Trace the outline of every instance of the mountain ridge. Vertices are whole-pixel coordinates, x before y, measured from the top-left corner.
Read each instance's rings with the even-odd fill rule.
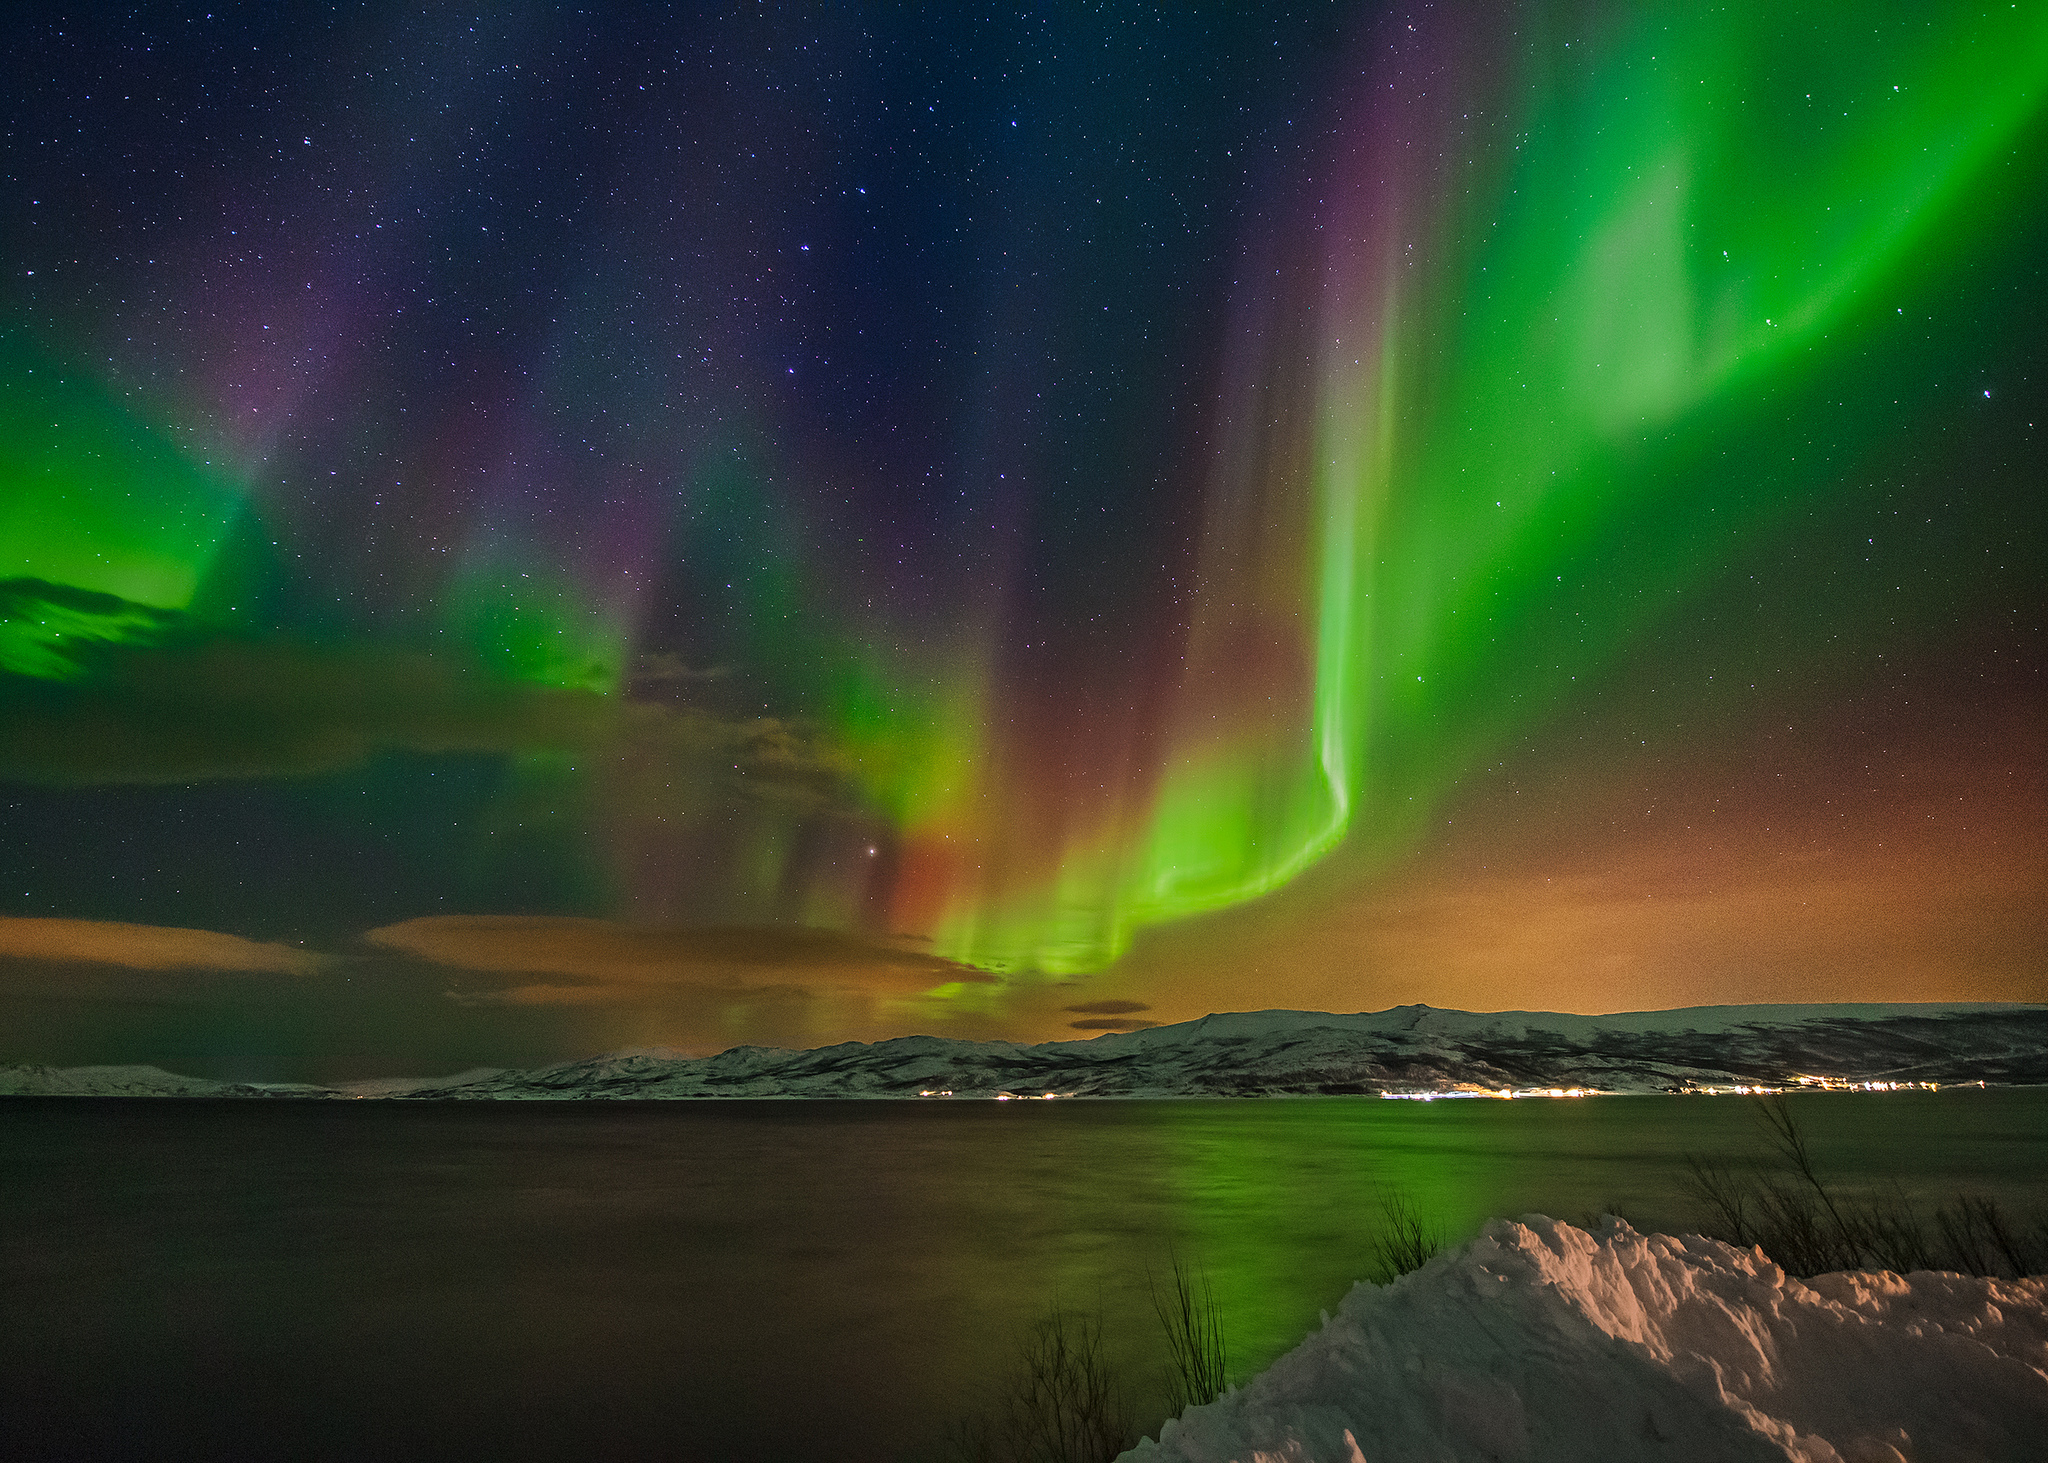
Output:
[[[2048,1084],[2048,1005],[2009,1003],[1891,1003],[1696,1007],[1599,1015],[1521,1011],[1477,1013],[1414,1005],[1350,1014],[1280,1010],[1218,1013],[1172,1025],[1036,1044],[916,1036],[804,1049],[740,1046],[701,1058],[664,1048],[629,1049],[532,1069],[476,1068],[446,1077],[375,1079],[337,1084],[231,1082],[181,1076],[148,1066],[0,1066],[0,1096],[192,1097],[429,1100],[1003,1097],[1219,1097],[1572,1089],[1619,1093],[1822,1082]]]

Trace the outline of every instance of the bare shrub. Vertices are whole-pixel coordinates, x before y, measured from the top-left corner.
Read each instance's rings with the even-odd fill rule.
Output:
[[[1100,1322],[1093,1318],[1073,1318],[1055,1306],[1034,1330],[1024,1352],[1024,1384],[1015,1399],[1022,1435],[1031,1448],[1024,1456],[1036,1463],[1110,1463],[1130,1442],[1130,1427],[1119,1390],[1102,1356]]]
[[[1016,1361],[992,1410],[952,1427],[945,1454],[956,1463],[1109,1463],[1133,1442],[1131,1423],[1118,1386],[1102,1353],[1100,1320],[1071,1314],[1056,1303],[1020,1342]]]
[[[1795,1277],[1874,1267],[1903,1273],[1923,1269],[1948,1269],[1968,1274],[2011,1278],[2035,1273],[2048,1264],[2048,1219],[2025,1231],[1988,1198],[1962,1194],[1936,1210],[1932,1235],[1899,1185],[1859,1201],[1847,1198],[1821,1176],[1806,1135],[1783,1096],[1758,1100],[1759,1125],[1776,1162],[1739,1167],[1725,1160],[1688,1155],[1685,1188],[1707,1215],[1706,1233],[1744,1247],[1757,1246]]]
[[[1191,1406],[1212,1402],[1222,1395],[1226,1384],[1226,1347],[1220,1316],[1206,1270],[1196,1269],[1175,1256],[1172,1261],[1171,1291],[1163,1294],[1155,1284],[1152,1289],[1152,1304],[1167,1338],[1168,1356],[1167,1394],[1169,1416],[1179,1417]]]
[[[1373,1277],[1382,1285],[1419,1268],[1444,1249],[1444,1239],[1440,1228],[1425,1219],[1401,1191],[1393,1191],[1381,1200],[1383,1225],[1374,1243],[1376,1258]]]
[[[1936,1224],[1950,1253],[1968,1273],[2016,1278],[2037,1273],[2048,1267],[2048,1256],[2039,1240],[2048,1234],[2048,1223],[2037,1224],[2031,1234],[2017,1228],[1995,1201],[1983,1196],[1960,1194],[1936,1211]]]
[[[1713,1235],[1743,1248],[1760,1245],[1751,1193],[1755,1175],[1736,1171],[1726,1160],[1706,1159],[1689,1153],[1684,1156],[1689,1173],[1682,1186],[1712,1217]]]

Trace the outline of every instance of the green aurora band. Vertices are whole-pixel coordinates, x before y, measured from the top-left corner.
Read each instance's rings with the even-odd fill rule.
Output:
[[[1331,100],[1323,161],[1288,185],[1245,251],[1215,400],[1192,591],[1167,688],[1136,717],[1076,729],[1102,776],[1055,785],[1035,770],[1049,754],[1010,737],[998,593],[918,635],[869,570],[839,570],[848,535],[777,492],[771,427],[713,453],[691,479],[692,515],[720,525],[714,575],[732,580],[730,648],[784,695],[752,734],[759,757],[838,789],[847,845],[887,845],[887,868],[821,877],[792,901],[786,874],[817,798],[753,804],[719,853],[735,888],[784,889],[775,917],[927,934],[934,952],[989,970],[1067,974],[1112,964],[1144,927],[1259,898],[1347,844],[1368,862],[1406,847],[1460,783],[1557,709],[1789,506],[1852,489],[1857,473],[1804,444],[1801,415],[1908,337],[1926,345],[1925,300],[1988,246],[1985,223],[2037,145],[2048,74],[2048,8],[1862,10],[1798,3],[1571,10],[1550,4],[1481,7],[1360,36],[1354,94]],[[179,407],[9,333],[0,401],[0,536],[12,589],[0,660],[16,676],[72,684],[97,674],[81,646],[150,648],[176,633],[258,634],[260,579],[290,571],[291,513],[265,490],[266,426],[184,429]],[[520,748],[527,799],[619,828],[639,816],[700,817],[624,731],[646,605],[648,543],[689,523],[594,533],[569,555],[510,511],[474,522],[411,598],[430,607],[428,647],[460,646],[493,678],[603,713]],[[267,423],[316,389],[285,374],[251,387],[246,421]],[[1864,433],[1873,461],[1938,402],[1925,393]],[[1001,983],[943,988],[963,1008],[1003,1000]],[[485,734],[437,732],[427,749],[494,746]],[[759,893],[719,912],[770,913]],[[1962,358],[1936,325],[1935,359]]]
[[[1207,519],[1201,592],[1170,740],[1173,756],[1139,834],[1066,851],[1057,878],[1011,902],[970,902],[942,944],[962,958],[1080,972],[1111,961],[1141,926],[1234,904],[1277,889],[1349,838],[1386,851],[1406,845],[1443,798],[1515,733],[1539,721],[1761,524],[1798,501],[1848,486],[1838,464],[1800,455],[1802,388],[1840,372],[1852,347],[1891,348],[1926,283],[1973,252],[1972,190],[2005,183],[2014,139],[2039,116],[2048,74],[2048,12],[2029,8],[1844,22],[1835,6],[1618,11],[1577,32],[1537,6],[1484,58],[1484,19],[1440,22],[1469,34],[1416,36],[1372,68],[1310,209],[1271,247],[1256,298],[1245,303]],[[1259,664],[1299,666],[1296,682],[1247,714]],[[1457,56],[1464,73],[1424,65],[1429,54]]]

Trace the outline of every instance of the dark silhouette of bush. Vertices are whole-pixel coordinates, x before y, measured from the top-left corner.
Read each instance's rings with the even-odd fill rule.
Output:
[[[1393,1190],[1381,1199],[1383,1226],[1373,1242],[1376,1259],[1371,1278],[1384,1285],[1419,1268],[1444,1249],[1444,1238],[1440,1228],[1424,1218],[1403,1192]]]
[[[1100,1319],[1072,1314],[1055,1303],[1020,1342],[1017,1361],[993,1410],[954,1428],[946,1454],[960,1463],[1109,1463],[1135,1440],[1119,1386],[1102,1355]]]
[[[1805,1133],[1784,1097],[1758,1099],[1758,1123],[1773,1161],[1741,1163],[1687,1154],[1687,1190],[1705,1212],[1704,1233],[1747,1248],[1757,1247],[1789,1273],[1799,1277],[1849,1270],[1946,1270],[1978,1276],[2016,1278],[2048,1269],[2048,1218],[2025,1229],[1990,1198],[1961,1193],[1935,1210],[1931,1229],[1896,1183],[1887,1193],[1859,1198],[1846,1196],[1821,1176]]]
[[[1172,1261],[1172,1290],[1163,1295],[1155,1284],[1152,1291],[1153,1307],[1166,1336],[1168,1352],[1168,1416],[1178,1417],[1191,1406],[1215,1401],[1225,1390],[1227,1353],[1221,1319],[1206,1270],[1196,1269],[1175,1256]]]
[[[1021,1340],[1015,1362],[1001,1382],[995,1402],[979,1416],[954,1426],[941,1455],[948,1463],[1107,1463],[1136,1440],[1123,1389],[1102,1355],[1100,1318],[1076,1315],[1056,1305]],[[1153,1284],[1150,1297],[1164,1336],[1168,1416],[1177,1418],[1190,1407],[1217,1400],[1226,1390],[1227,1345],[1223,1320],[1207,1270],[1173,1256],[1170,1284]],[[1383,1223],[1371,1246],[1373,1278],[1385,1283],[1420,1267],[1444,1248],[1443,1233],[1399,1190],[1381,1200]]]

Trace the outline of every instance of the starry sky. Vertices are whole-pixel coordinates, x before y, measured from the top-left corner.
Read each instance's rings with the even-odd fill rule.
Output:
[[[336,1078],[554,1060],[622,1046],[812,1045],[914,1032],[1039,1040],[1266,1007],[1625,1010],[1727,1001],[2048,999],[2048,746],[2043,716],[2048,263],[2048,12],[2031,5],[1650,4],[865,6],[41,5],[31,0],[0,66],[0,1061],[147,1061],[200,1075]]]

